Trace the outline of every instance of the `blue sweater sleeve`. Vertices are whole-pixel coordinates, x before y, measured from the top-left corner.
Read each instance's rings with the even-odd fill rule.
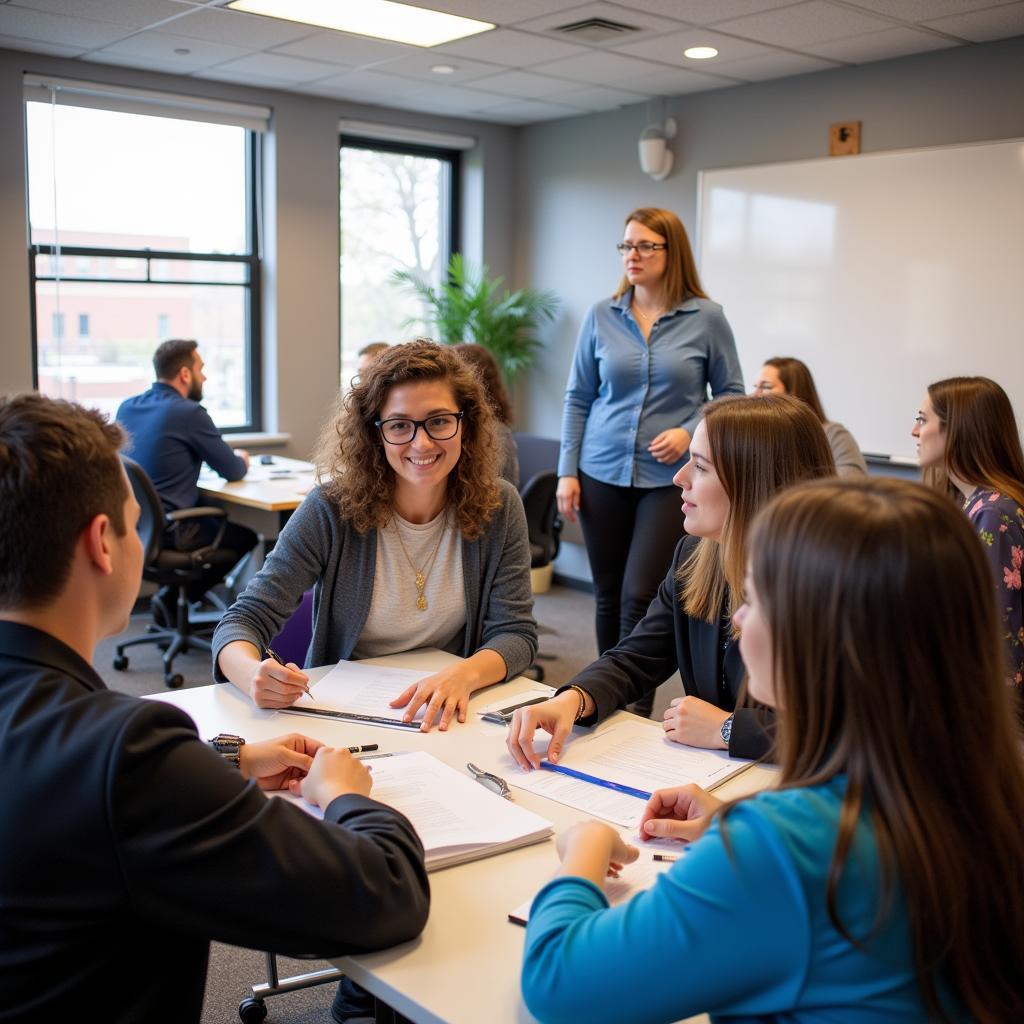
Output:
[[[796,1004],[810,959],[811,937],[810,916],[799,878],[774,830],[757,814],[738,806],[727,819],[728,849],[717,823],[651,888],[626,904],[608,910],[604,895],[590,882],[570,875],[552,880],[535,898],[527,931],[522,977],[523,997],[530,1010],[545,1024],[630,1020],[633,1024],[680,1019],[704,1011],[735,1015],[765,1013]]]

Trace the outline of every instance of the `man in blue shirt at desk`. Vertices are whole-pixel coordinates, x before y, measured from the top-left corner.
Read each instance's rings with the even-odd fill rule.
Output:
[[[127,453],[141,465],[151,479],[167,512],[201,505],[197,482],[204,461],[229,482],[243,479],[250,463],[246,450],[233,451],[223,438],[203,405],[204,363],[195,340],[174,339],[163,342],[152,357],[156,380],[148,391],[123,401],[115,417],[131,436],[131,446]],[[165,537],[165,544],[186,552],[212,543],[221,521],[196,520]],[[219,548],[236,553],[236,562],[255,547],[258,536],[248,528],[228,522]],[[188,587],[189,600],[197,601],[225,576],[224,567],[212,566],[197,584]],[[172,621],[173,596],[165,587],[155,598],[154,617]]]

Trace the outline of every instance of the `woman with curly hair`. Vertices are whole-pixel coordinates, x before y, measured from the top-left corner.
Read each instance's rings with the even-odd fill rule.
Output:
[[[532,617],[529,545],[523,507],[514,488],[498,478],[494,417],[477,377],[453,350],[423,339],[387,349],[359,378],[322,431],[317,451],[318,483],[289,521],[264,565],[219,624],[212,643],[216,680],[231,682],[262,708],[288,707],[306,690],[308,678],[295,664],[283,665],[268,654],[268,645],[300,603],[303,592],[314,586],[313,634],[305,665],[375,657],[433,645],[466,659],[422,680],[394,701],[409,722],[425,704],[424,732],[437,720],[444,731],[455,715],[464,722],[471,692],[518,674],[532,662],[536,649],[536,625]]]

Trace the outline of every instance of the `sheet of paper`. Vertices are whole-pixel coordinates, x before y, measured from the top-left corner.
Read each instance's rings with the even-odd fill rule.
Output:
[[[311,684],[312,696],[304,695],[295,702],[296,709],[305,706],[398,719],[402,717],[403,709],[390,707],[390,702],[411,685],[433,673],[426,671],[371,665],[363,662],[341,661],[318,681]],[[418,721],[423,713],[422,709],[416,716]]]
[[[597,777],[647,792],[692,783],[709,790],[747,767],[750,762],[728,758],[727,752],[689,747],[666,740],[661,730],[641,721],[623,721],[599,730],[587,736],[570,740],[563,753],[560,764]],[[507,754],[500,767],[510,784],[574,807],[622,826],[637,826],[645,806],[645,800],[619,793],[596,784],[544,771],[522,772]]]

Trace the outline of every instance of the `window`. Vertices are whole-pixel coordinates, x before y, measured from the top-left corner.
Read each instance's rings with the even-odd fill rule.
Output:
[[[30,238],[36,383],[41,393],[82,401],[112,415],[123,398],[147,389],[152,381],[152,355],[159,342],[173,336],[197,339],[206,364],[205,405],[221,429],[259,429],[259,301],[260,267],[256,229],[259,132],[238,125],[145,113],[145,104],[128,104],[129,110],[78,104],[55,91],[58,103],[26,101]],[[65,335],[65,316],[79,326],[75,339]],[[48,338],[39,329],[46,323],[54,325]]]
[[[426,312],[419,300],[390,281],[394,270],[406,269],[435,286],[442,281],[450,255],[457,247],[457,201],[458,153],[424,146],[363,140],[342,136],[340,159],[341,216],[340,274],[341,292],[341,384],[346,387],[356,371],[357,353],[362,346],[373,341],[399,342],[422,330],[405,322],[423,317]]]

